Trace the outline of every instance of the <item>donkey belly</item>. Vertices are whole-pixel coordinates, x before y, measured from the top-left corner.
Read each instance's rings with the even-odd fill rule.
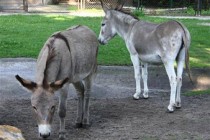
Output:
[[[96,61],[94,62],[89,62],[89,61],[87,62],[83,61],[82,64],[76,66],[74,71],[73,81],[80,81],[92,74],[95,73],[97,64],[96,65]],[[94,60],[94,58],[89,58],[92,60]]]
[[[163,63],[162,62],[161,59],[159,55],[149,54],[139,54],[140,61],[148,63],[154,64],[158,65]]]

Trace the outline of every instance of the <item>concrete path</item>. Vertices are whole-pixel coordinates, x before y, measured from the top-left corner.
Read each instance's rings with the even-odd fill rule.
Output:
[[[26,15],[41,14],[45,14],[68,15],[76,16],[87,17],[99,17],[104,16],[104,12],[101,10],[102,11],[92,12],[85,10],[79,10],[71,11],[73,10],[69,11],[70,5],[66,4],[61,4],[59,5],[41,5],[29,6],[28,13],[22,12],[17,13],[5,12],[0,12],[0,16],[3,15],[8,15],[21,14]],[[206,20],[210,20],[210,16],[152,16],[155,17],[167,18],[174,19],[191,19]]]
[[[135,83],[133,70],[133,66],[98,66],[98,73],[95,80],[93,88],[92,98],[120,98],[131,97],[135,91]],[[15,98],[22,99],[26,99],[30,98],[30,94],[23,89],[15,79],[15,75],[17,74],[29,80],[34,80],[35,71],[36,59],[26,58],[20,58],[12,59],[9,58],[5,59],[0,59],[0,100],[17,99]],[[166,73],[164,68],[159,66],[160,67],[149,67],[148,74],[149,78],[148,81],[148,85],[150,90],[150,94],[157,94],[163,92],[169,92],[170,87]],[[210,69],[193,69],[192,72],[193,78],[194,76],[195,85],[192,85],[186,73],[183,74],[183,91],[186,91],[200,89],[206,89],[210,88]],[[70,98],[75,98],[76,96],[75,92],[72,86],[70,86],[70,90],[69,95]]]

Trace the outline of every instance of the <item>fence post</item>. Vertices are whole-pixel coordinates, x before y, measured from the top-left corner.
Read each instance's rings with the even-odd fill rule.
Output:
[[[170,8],[173,8],[173,0],[170,0]]]
[[[141,13],[143,10],[143,0],[141,0],[141,5],[140,3],[141,7]]]
[[[138,0],[137,3],[137,10],[139,10],[140,5],[140,1],[139,3],[140,0]]]
[[[137,5],[136,9],[139,10],[140,7],[142,12],[143,8],[143,0],[137,0]],[[135,2],[134,0],[133,2]]]
[[[28,12],[28,0],[23,0],[23,8],[25,12]]]
[[[195,9],[195,16],[201,16],[202,6],[202,0],[196,0],[195,4],[196,2]]]

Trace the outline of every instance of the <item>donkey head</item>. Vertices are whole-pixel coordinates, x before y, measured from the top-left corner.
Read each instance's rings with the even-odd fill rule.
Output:
[[[30,81],[24,79],[17,75],[16,74],[16,78],[21,84],[21,85],[32,92],[31,101],[31,102],[34,112],[35,117],[37,121],[38,125],[39,136],[43,138],[46,138],[50,136],[51,130],[51,125],[52,121],[56,106],[55,105],[55,97],[54,92],[59,89],[63,87],[64,84],[68,82],[68,78],[51,83],[46,83],[42,85],[38,85],[37,83]]]
[[[117,33],[114,27],[113,28],[112,20],[112,16],[110,11],[113,10],[121,10],[126,0],[122,0],[123,2],[120,4],[119,4],[121,0],[119,0],[118,0],[116,5],[114,9],[112,5],[111,7],[106,4],[101,1],[103,0],[100,0],[102,7],[105,13],[105,17],[103,19],[101,23],[101,27],[100,32],[98,39],[99,43],[103,45],[107,44],[109,40],[113,38]]]

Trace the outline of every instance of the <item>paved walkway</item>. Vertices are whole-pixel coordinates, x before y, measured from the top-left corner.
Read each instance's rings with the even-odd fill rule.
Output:
[[[93,89],[92,98],[119,98],[132,97],[132,95],[135,91],[135,82],[133,68],[132,66],[99,66],[96,78],[94,82]],[[2,58],[0,61],[0,97],[3,99],[22,99],[29,98],[31,95],[24,91],[22,87],[20,86],[15,78],[16,73],[17,74],[29,80],[34,80],[35,71],[36,59],[28,58]],[[164,67],[160,66],[156,67],[152,66],[154,67],[149,67],[148,81],[148,85],[151,93],[169,92],[170,85]],[[183,85],[182,90],[185,91],[201,89],[210,89],[210,69],[192,69],[192,73],[194,80],[194,85],[192,85],[187,74],[184,71],[183,78]],[[70,92],[69,98],[75,98],[76,96],[75,92],[73,87],[71,85]]]
[[[7,15],[15,15],[19,14],[24,15],[33,15],[35,14],[44,15],[42,14],[47,15],[45,14],[52,15],[70,15],[74,16],[89,17],[99,17],[104,16],[104,12],[101,10],[97,10],[93,11],[89,10],[69,10],[70,6],[71,5],[65,5],[61,4],[63,5],[46,5],[30,6],[28,9],[28,13],[23,11],[13,12],[0,12],[0,16]]]
[[[5,12],[0,12],[0,15],[8,15],[21,14],[25,15],[40,14],[48,14],[65,15],[82,16],[97,17],[104,16],[104,12],[99,10],[93,12],[90,10],[79,10],[71,11],[69,10],[70,6],[70,5],[61,4],[59,5],[43,5],[33,6],[29,6],[29,13],[21,12],[17,13]],[[187,19],[193,19],[206,20],[210,20],[210,16],[198,16],[200,17],[192,16],[155,16],[153,17],[170,18]]]

